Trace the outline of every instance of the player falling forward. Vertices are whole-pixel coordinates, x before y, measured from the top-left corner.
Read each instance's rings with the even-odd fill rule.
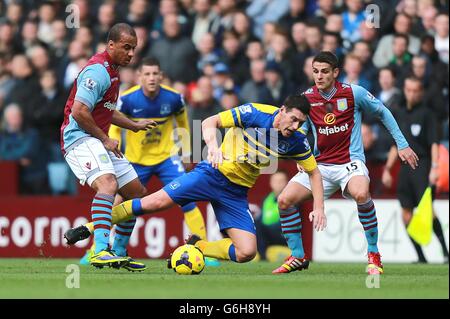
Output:
[[[123,156],[118,148],[118,142],[107,135],[111,124],[135,131],[151,129],[157,124],[151,120],[132,121],[119,112],[115,111],[119,90],[119,67],[128,65],[132,59],[137,42],[136,35],[133,28],[126,24],[121,23],[113,26],[108,34],[106,50],[93,56],[79,74],[75,80],[64,110],[64,121],[61,128],[61,148],[70,167],[82,184],[86,183],[97,192],[93,200],[91,209],[94,231],[95,254],[90,258],[90,264],[99,267],[107,266],[124,267],[132,271],[136,267],[141,270],[145,265],[136,262],[126,255],[119,256],[109,249],[109,243],[111,224],[111,212],[115,195],[118,193],[125,198],[132,198],[146,194],[145,187],[140,183],[136,173],[131,165]]]
[[[307,120],[301,128],[307,132],[310,128],[315,138],[314,153],[319,164],[319,169],[323,177],[324,193],[325,198],[329,197],[340,188],[344,197],[353,199],[357,204],[358,216],[364,230],[368,245],[368,274],[383,274],[383,267],[377,245],[378,237],[378,227],[375,207],[369,192],[369,180],[368,171],[365,165],[365,159],[361,135],[361,118],[362,112],[372,112],[378,116],[395,140],[399,151],[399,156],[404,163],[408,163],[414,170],[418,164],[418,157],[409,146],[390,111],[378,100],[365,89],[357,85],[340,83],[336,79],[339,73],[338,60],[333,53],[325,51],[315,56],[312,63],[315,85],[304,93],[312,106]],[[299,269],[306,258],[303,249],[301,236],[294,235],[283,230],[286,226],[286,216],[290,216],[296,211],[295,206],[300,204],[312,197],[311,187],[306,174],[300,172],[294,176],[280,195],[278,199],[282,230],[292,254],[281,266],[272,272],[276,274],[292,272]],[[289,223],[294,221],[290,218]]]
[[[125,142],[125,155],[137,173],[142,184],[146,185],[153,175],[158,176],[165,185],[185,173],[182,161],[178,155],[174,153],[179,150],[175,145],[173,136],[175,132],[173,121],[175,119],[177,129],[181,129],[180,136],[184,156],[190,156],[189,124],[183,96],[171,88],[161,84],[163,77],[159,62],[154,58],[143,58],[138,70],[140,85],[135,86],[124,92],[120,98],[120,111],[128,117],[134,120],[149,119],[156,121],[158,127],[146,132],[142,131],[138,132],[126,131]],[[190,203],[182,207],[187,226],[191,232],[199,235],[202,239],[206,239],[206,230],[202,214],[195,203]],[[137,219],[132,219],[121,225],[116,225],[116,240],[112,248],[118,255],[124,255]],[[66,235],[70,240],[70,244],[74,244],[80,240],[88,238],[93,232],[93,222],[70,230]],[[113,125],[110,130],[110,136],[121,141],[121,129]]]
[[[250,103],[222,112],[203,121],[202,126],[203,135],[208,148],[208,161],[202,161],[190,172],[176,179],[160,190],[143,198],[127,201],[113,208],[113,222],[122,222],[134,217],[167,209],[177,204],[181,206],[197,201],[211,201],[221,231],[228,237],[212,242],[201,239],[195,234],[188,239],[187,243],[196,245],[206,256],[238,262],[247,262],[253,259],[256,254],[256,241],[254,221],[249,210],[247,196],[248,190],[252,187],[260,173],[261,169],[270,165],[270,157],[296,160],[308,173],[314,199],[314,210],[309,216],[317,230],[322,230],[327,225],[323,209],[323,193],[322,178],[305,136],[298,128],[305,121],[310,109],[309,101],[302,95],[292,95],[287,98],[281,108],[263,104]],[[216,138],[216,129],[229,128],[219,149]],[[292,223],[288,228],[300,234],[301,225]],[[308,262],[302,266],[308,268]]]

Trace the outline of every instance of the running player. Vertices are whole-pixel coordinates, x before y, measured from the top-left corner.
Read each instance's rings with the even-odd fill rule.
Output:
[[[139,75],[140,85],[135,86],[124,92],[120,98],[120,111],[132,120],[151,119],[158,123],[158,127],[150,131],[143,131],[135,132],[127,130],[124,141],[125,147],[125,157],[130,161],[142,184],[146,185],[153,175],[158,176],[165,185],[184,173],[184,167],[181,159],[178,155],[178,148],[174,143],[176,131],[182,146],[183,156],[190,156],[189,124],[184,100],[181,94],[171,88],[161,84],[163,77],[159,61],[154,58],[144,58],[139,67]],[[190,203],[182,207],[186,223],[191,232],[199,235],[202,239],[206,239],[206,231],[203,216],[195,203]],[[117,225],[115,230],[116,234],[112,250],[117,254],[124,255],[137,219],[132,219],[123,224]],[[71,244],[88,237],[94,231],[93,223],[92,222],[76,228],[69,233],[74,239]],[[110,136],[121,141],[121,128],[111,125]],[[177,123],[175,131],[173,119]],[[115,204],[121,203],[116,200]]]
[[[326,199],[340,188],[344,197],[355,200],[357,206],[359,219],[364,229],[368,245],[368,274],[383,274],[383,267],[377,245],[378,237],[378,227],[375,208],[369,192],[369,177],[365,162],[361,133],[361,118],[362,112],[371,112],[379,117],[396,142],[400,158],[414,169],[418,166],[418,157],[409,146],[390,111],[378,100],[365,89],[357,85],[340,83],[336,79],[339,73],[338,60],[334,54],[325,50],[314,57],[312,64],[315,85],[304,93],[312,106],[307,120],[301,128],[306,131],[311,130],[315,138],[314,153],[319,164],[319,169],[323,177],[324,195]],[[283,228],[283,218],[296,210],[295,207],[312,197],[311,187],[307,174],[299,172],[288,184],[278,198],[279,209]],[[308,260],[304,253],[301,237],[283,232],[292,253],[281,266],[272,272],[277,274],[290,272],[303,269],[302,265]]]
[[[119,67],[128,65],[133,57],[137,41],[134,29],[127,24],[120,23],[113,26],[108,34],[106,50],[93,56],[79,74],[75,80],[64,110],[64,121],[61,127],[61,148],[67,162],[74,173],[82,184],[86,183],[97,192],[92,202],[91,211],[94,230],[95,253],[90,259],[90,263],[97,267],[109,266],[118,267],[127,267],[134,262],[131,258],[124,255],[118,256],[109,249],[109,241],[111,225],[111,212],[115,196],[118,192],[125,198],[132,198],[146,193],[145,189],[139,181],[136,173],[131,165],[123,156],[118,147],[118,142],[107,135],[111,123],[133,131],[147,130],[152,128],[157,124],[151,120],[132,121],[119,112],[115,111],[119,90]]]

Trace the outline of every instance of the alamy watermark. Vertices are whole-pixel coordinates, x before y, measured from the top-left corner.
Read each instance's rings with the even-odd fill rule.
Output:
[[[66,6],[65,12],[68,13],[68,14],[65,20],[65,24],[68,29],[80,28],[80,10],[77,4],[70,4]]]
[[[380,28],[380,18],[381,20],[380,11],[380,7],[374,4],[370,4],[366,6],[365,12],[366,20],[365,18],[365,23],[368,28],[376,28],[376,29]]]
[[[366,283],[366,288],[370,289],[375,288],[380,288],[380,274],[369,274],[366,278],[365,285]],[[366,270],[367,272],[369,268],[367,266]]]
[[[66,270],[64,271],[69,274],[66,277],[65,284],[67,288],[71,289],[76,288],[80,288],[80,269],[78,265],[74,264],[70,264],[66,266]]]

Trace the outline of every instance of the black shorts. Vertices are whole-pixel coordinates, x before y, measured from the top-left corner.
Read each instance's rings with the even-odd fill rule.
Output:
[[[418,167],[414,170],[407,164],[402,164],[399,172],[397,188],[398,198],[400,202],[402,208],[406,208],[411,209],[415,208],[419,203],[421,198],[429,184],[429,174],[431,167],[431,159],[420,159]]]

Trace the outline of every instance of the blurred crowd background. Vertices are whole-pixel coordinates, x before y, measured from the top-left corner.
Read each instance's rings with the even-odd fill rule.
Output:
[[[369,1],[378,7],[380,15],[366,9],[369,2],[358,0],[333,1],[329,0],[131,0],[127,1],[101,0],[49,1],[5,1],[0,2],[0,160],[16,161],[20,164],[21,194],[63,194],[76,192],[76,183],[60,152],[59,140],[65,102],[73,81],[90,56],[105,49],[106,36],[111,26],[118,22],[127,22],[135,28],[138,38],[136,54],[130,66],[121,68],[121,92],[137,83],[136,68],[143,57],[152,56],[160,60],[166,83],[184,94],[191,120],[201,120],[220,111],[248,102],[257,102],[280,106],[288,94],[302,91],[312,85],[312,57],[321,50],[334,51],[341,61],[340,81],[358,84],[369,90],[392,110],[404,107],[403,83],[406,76],[414,75],[422,80],[425,89],[424,102],[439,120],[438,131],[442,143],[448,147],[448,114],[449,28],[448,1],[416,0]],[[392,140],[378,119],[366,116],[362,131],[368,162],[385,162]],[[79,13],[79,27],[73,27],[73,13]],[[379,24],[373,29],[365,19]]]

